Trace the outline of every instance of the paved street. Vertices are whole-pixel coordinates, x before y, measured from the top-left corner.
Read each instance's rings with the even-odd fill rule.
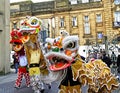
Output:
[[[14,81],[10,81],[12,82],[8,82],[6,83],[0,84],[0,93],[34,93],[31,87],[27,88],[24,83],[22,85],[20,89],[15,89],[14,86]],[[48,89],[46,89],[44,93],[57,93],[58,89],[56,87],[55,85],[54,87],[55,83],[50,90]]]
[[[27,88],[25,85],[25,80],[23,79],[22,83],[21,88],[18,89],[14,88],[15,81],[17,77],[17,76],[18,75],[13,72],[11,72],[11,73],[4,76],[0,76],[0,93],[33,93],[33,91],[31,87]],[[48,85],[45,85],[46,89],[44,93],[57,93],[58,89],[57,88],[57,84],[55,83],[53,83],[51,89],[49,90],[47,86]]]
[[[33,93],[33,91],[31,87],[27,88],[25,85],[25,81],[23,78],[22,84],[20,89],[15,89],[14,86],[15,81],[17,77],[17,76],[18,75],[13,72],[11,72],[11,73],[4,76],[0,76],[0,93]],[[50,88],[49,90],[47,84],[46,87],[45,85],[46,89],[44,93],[57,93],[58,92],[57,83],[52,83],[52,85],[51,90]],[[83,89],[82,87],[83,93],[88,93],[86,91],[87,87],[83,87]],[[113,92],[114,93],[120,93],[120,89]]]

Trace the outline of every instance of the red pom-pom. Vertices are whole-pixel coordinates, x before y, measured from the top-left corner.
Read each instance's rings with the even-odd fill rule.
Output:
[[[22,43],[22,41],[20,39],[22,35],[21,32],[17,32],[19,31],[14,29],[11,33],[11,36],[12,40],[11,38],[10,43]]]

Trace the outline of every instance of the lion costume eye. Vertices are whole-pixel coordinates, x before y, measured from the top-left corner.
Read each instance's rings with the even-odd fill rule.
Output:
[[[30,27],[31,26],[39,26],[39,19],[35,17],[31,17],[29,20]]]
[[[75,42],[70,42],[67,46],[66,48],[75,48]]]
[[[36,25],[37,24],[37,20],[35,19],[34,18],[31,22],[32,25]]]

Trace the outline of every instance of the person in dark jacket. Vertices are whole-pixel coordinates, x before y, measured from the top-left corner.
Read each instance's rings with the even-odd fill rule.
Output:
[[[117,59],[116,55],[113,51],[111,55],[111,60],[113,64],[115,64]]]
[[[17,53],[15,52],[12,57],[14,59],[13,64],[14,62],[15,73],[17,73],[18,72],[19,62]]]
[[[117,63],[118,69],[118,73],[120,73],[120,47],[118,50],[119,54],[118,52]]]
[[[111,63],[112,65],[111,59],[107,56],[105,51],[102,52],[103,57],[102,55],[102,61],[106,63],[109,68],[110,68]]]
[[[120,81],[120,49],[118,49],[118,53],[119,51],[117,58],[117,67],[118,67],[117,71],[118,73],[117,77]]]

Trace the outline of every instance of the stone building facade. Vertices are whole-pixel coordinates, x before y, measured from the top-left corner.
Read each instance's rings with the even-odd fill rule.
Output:
[[[9,39],[10,35],[9,33],[10,29],[10,9],[9,11],[10,7],[10,3],[9,0],[0,0],[0,74],[5,74],[10,72],[10,54],[9,56],[10,52],[10,46],[9,41],[10,37]]]
[[[102,43],[104,39],[107,39],[109,43],[113,41],[113,39],[119,39],[120,33],[120,13],[120,3],[116,4],[115,1],[120,1],[118,0],[55,0],[53,1],[36,3],[32,3],[31,1],[16,3],[12,3],[11,6],[11,12],[10,25],[10,29],[19,27],[20,23],[21,20],[25,18],[25,16],[35,16],[39,18],[44,21],[43,22],[44,28],[46,28],[48,32],[46,33],[50,35],[50,37],[55,37],[59,35],[60,30],[65,30],[69,32],[71,34],[78,35],[80,39],[80,45],[93,44],[98,43]]]

